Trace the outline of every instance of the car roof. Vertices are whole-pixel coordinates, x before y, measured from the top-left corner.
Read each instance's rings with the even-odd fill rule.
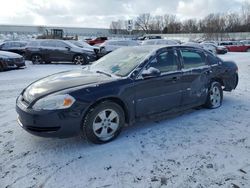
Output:
[[[15,42],[20,43],[28,43],[28,41],[21,40],[23,41],[19,40],[14,41],[16,40],[12,40],[8,41],[1,42],[3,43],[11,43]]]
[[[166,48],[172,48],[176,47],[181,48],[186,48],[198,50],[203,50],[203,48],[197,47],[186,45],[146,45],[142,46],[136,46],[122,47],[125,48],[133,48],[135,50],[140,49],[144,49],[148,50],[147,49],[152,51],[156,51]]]

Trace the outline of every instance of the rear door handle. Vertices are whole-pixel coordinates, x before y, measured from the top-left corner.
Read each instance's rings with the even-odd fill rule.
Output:
[[[212,72],[212,70],[208,70],[204,73],[207,74],[211,74]]]
[[[174,76],[176,77],[172,77],[173,82],[174,81],[176,81],[180,78],[178,77]]]

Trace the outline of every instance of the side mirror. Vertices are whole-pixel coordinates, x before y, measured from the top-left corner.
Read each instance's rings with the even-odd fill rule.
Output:
[[[68,47],[65,47],[69,52],[71,48],[67,46]]]
[[[161,75],[161,74],[160,70],[153,67],[149,67],[148,69],[143,70],[142,75],[143,78],[151,78],[156,77]]]

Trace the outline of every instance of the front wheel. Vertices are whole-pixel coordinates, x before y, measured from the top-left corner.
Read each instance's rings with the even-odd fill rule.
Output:
[[[78,65],[78,64],[82,65],[86,64],[86,63],[85,59],[83,55],[76,55],[73,59],[73,63]]]
[[[85,119],[83,125],[83,131],[88,139],[89,140],[94,143],[99,144],[105,143],[110,141],[116,138],[119,134],[120,133],[125,122],[123,109],[117,104],[113,102],[107,101],[105,101],[90,110]]]
[[[206,103],[205,104],[206,107],[212,109],[214,109],[220,107],[222,103],[223,97],[223,92],[221,84],[218,82],[212,82],[209,89]]]

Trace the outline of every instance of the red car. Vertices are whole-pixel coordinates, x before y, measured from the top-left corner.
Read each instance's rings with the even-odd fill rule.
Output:
[[[92,40],[87,40],[86,42],[91,45],[101,44],[102,43],[106,41],[107,40],[109,39],[106,37],[98,37]]]
[[[225,46],[228,50],[230,52],[250,52],[250,46],[245,45],[242,43],[238,41],[223,41],[225,42],[220,42],[219,45],[221,46]]]

